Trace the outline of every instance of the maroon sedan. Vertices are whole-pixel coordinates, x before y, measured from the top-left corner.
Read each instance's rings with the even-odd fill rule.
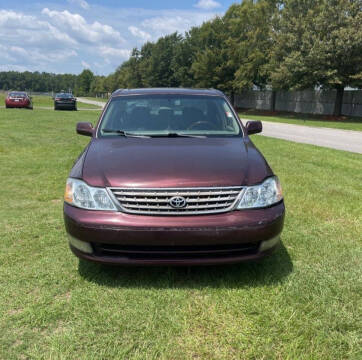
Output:
[[[33,109],[33,107],[31,99],[26,92],[14,91],[13,92],[9,92],[5,100],[5,104],[6,108],[24,108]]]
[[[116,91],[109,100],[95,128],[89,123],[77,123],[77,133],[91,137],[91,141],[75,163],[66,184],[64,210],[65,227],[69,237],[70,248],[78,257],[92,261],[110,264],[143,265],[206,265],[236,262],[261,258],[269,254],[278,246],[283,224],[285,210],[279,181],[261,154],[249,138],[250,134],[261,132],[262,124],[258,121],[250,121],[244,126],[225,95],[218,90],[174,89],[134,89]]]

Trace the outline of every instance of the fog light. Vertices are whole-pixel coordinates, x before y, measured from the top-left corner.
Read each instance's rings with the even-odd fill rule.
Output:
[[[90,244],[87,242],[82,241],[75,238],[68,234],[68,238],[71,245],[75,248],[85,253],[92,254],[93,252],[93,250]]]
[[[266,241],[263,241],[260,246],[259,251],[262,252],[268,250],[272,248],[278,244],[280,240],[280,237],[278,236],[276,237]]]

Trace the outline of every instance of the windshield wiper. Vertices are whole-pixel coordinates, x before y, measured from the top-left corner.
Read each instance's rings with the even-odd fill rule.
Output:
[[[147,138],[151,137],[146,135],[141,135],[128,132],[124,131],[125,130],[113,129],[102,129],[101,131],[105,133],[111,133],[118,134],[119,136],[132,137]]]
[[[207,136],[199,135],[194,135],[179,133],[168,133],[162,134],[163,133],[159,134],[151,134],[150,137],[181,137],[198,138],[204,138]]]

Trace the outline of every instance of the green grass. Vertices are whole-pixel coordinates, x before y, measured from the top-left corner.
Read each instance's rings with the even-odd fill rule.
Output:
[[[110,268],[77,261],[68,248],[62,217],[62,197],[66,178],[74,161],[89,139],[75,134],[76,121],[97,121],[98,111],[61,112],[42,110],[10,112],[0,108],[0,161],[1,165],[0,222],[0,359],[361,359],[361,236],[362,230],[361,207],[362,159],[361,155],[262,137],[252,138],[282,181],[287,211],[282,246],[276,254],[262,262],[227,266],[185,269],[181,268]]]
[[[32,97],[33,105],[34,109],[43,107],[47,107],[54,108],[54,101],[51,96],[36,95],[32,95]],[[100,107],[96,105],[86,104],[82,103],[78,101],[77,104],[77,108],[80,109],[100,109]],[[0,93],[0,106],[4,106],[5,95],[4,93]]]
[[[362,118],[352,117],[343,117],[339,120],[332,120],[327,117],[313,115],[303,114],[278,114],[277,116],[271,115],[266,115],[262,111],[259,115],[256,111],[247,111],[243,112],[239,112],[240,118],[255,120],[267,121],[301,125],[319,127],[323,127],[339,129],[350,130],[362,131]]]

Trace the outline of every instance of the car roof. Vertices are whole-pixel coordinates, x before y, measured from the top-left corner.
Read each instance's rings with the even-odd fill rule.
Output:
[[[138,88],[134,89],[119,89],[112,93],[112,97],[122,96],[127,95],[143,95],[162,94],[167,95],[165,94],[194,95],[198,95],[221,96],[225,96],[221,91],[214,89],[202,89],[180,88]]]

